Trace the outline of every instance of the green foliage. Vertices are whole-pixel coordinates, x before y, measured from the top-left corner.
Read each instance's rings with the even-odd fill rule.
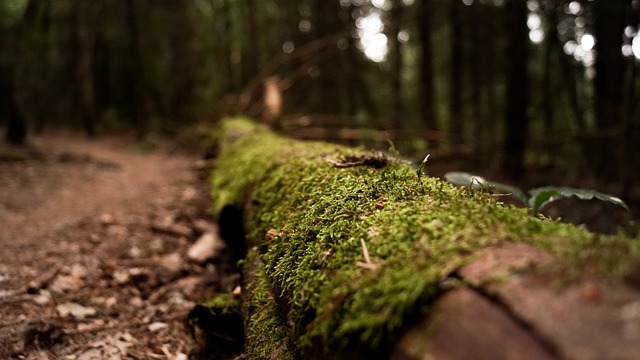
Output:
[[[597,199],[601,201],[609,202],[622,207],[628,210],[628,206],[620,199],[617,197],[592,190],[567,187],[562,187],[550,186],[531,189],[528,196],[520,189],[514,186],[493,181],[489,181],[479,176],[464,172],[450,172],[444,175],[446,180],[455,185],[462,186],[469,186],[475,189],[481,189],[489,192],[500,191],[512,196],[519,200],[524,204],[530,207],[533,214],[538,214],[541,209],[546,205],[554,201],[564,198],[575,196],[582,200],[586,200]]]
[[[244,207],[250,199],[247,219],[248,241],[257,246],[249,253],[259,258],[260,263],[249,304],[260,310],[252,320],[257,327],[247,345],[249,349],[258,345],[261,355],[268,349],[277,328],[278,338],[292,339],[297,354],[316,348],[335,355],[347,347],[374,351],[391,339],[407,320],[427,310],[447,285],[449,276],[472,259],[479,249],[506,240],[528,243],[556,254],[575,267],[593,267],[610,274],[626,274],[640,257],[639,243],[616,238],[603,237],[573,226],[529,216],[526,211],[497,202],[495,197],[465,187],[459,188],[435,178],[420,175],[410,166],[392,159],[382,168],[363,165],[339,166],[339,159],[372,157],[370,152],[321,143],[305,143],[281,138],[244,119],[222,121],[219,137],[224,143],[212,176],[212,196],[216,215],[226,206]],[[286,304],[281,312],[274,311],[274,304]]]
[[[17,23],[20,19],[26,7],[27,1],[25,0],[3,0],[0,4],[0,28],[8,28],[12,26]]]
[[[534,213],[536,213],[547,204],[562,198],[575,196],[582,200],[586,200],[597,199],[601,201],[609,202],[629,210],[628,206],[623,201],[617,197],[592,190],[581,189],[569,187],[559,187],[550,186],[546,187],[542,187],[529,190],[530,197],[528,203]]]

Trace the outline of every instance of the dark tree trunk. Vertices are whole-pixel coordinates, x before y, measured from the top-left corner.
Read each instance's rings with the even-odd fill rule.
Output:
[[[97,135],[96,123],[97,114],[96,109],[93,64],[96,33],[96,7],[94,2],[83,0],[75,0],[73,4],[74,39],[73,46],[74,51],[73,56],[76,85],[76,102],[79,107],[81,122],[87,136],[94,137]]]
[[[171,64],[172,84],[170,106],[170,115],[173,121],[179,123],[187,121],[192,119],[191,106],[193,103],[193,96],[195,81],[195,55],[193,43],[194,30],[190,15],[190,3],[186,1],[171,2],[170,8],[176,15],[172,17],[171,42],[173,57]]]
[[[249,36],[246,52],[247,57],[245,72],[246,70],[245,79],[249,81],[259,75],[260,55],[260,38],[259,25],[257,19],[255,0],[246,0],[246,8],[248,32]]]
[[[480,22],[475,22],[471,30],[470,39],[470,54],[472,55],[470,59],[470,86],[471,90],[470,97],[471,112],[472,116],[468,119],[471,129],[473,149],[475,154],[483,155],[483,129],[487,120],[484,111],[483,96],[486,91],[487,84],[483,82],[486,69],[486,63],[485,54],[487,53],[488,39],[486,30],[487,24]],[[485,5],[475,1],[471,7],[471,17],[477,19],[486,19],[484,9]]]
[[[418,30],[420,42],[419,48],[420,50],[419,81],[419,98],[421,118],[424,126],[427,130],[437,130],[436,117],[434,106],[434,90],[433,57],[431,33],[431,18],[433,9],[431,0],[420,0],[417,11],[419,17],[418,24]]]
[[[621,174],[622,148],[621,150],[622,125],[625,114],[624,105],[623,86],[625,71],[625,62],[621,54],[622,36],[625,26],[625,7],[628,1],[624,0],[597,0],[594,4],[596,46],[597,50],[595,89],[596,134],[594,134],[593,148],[593,171],[598,178],[609,181],[619,181]]]
[[[333,43],[318,51],[313,60],[314,66],[318,71],[317,76],[318,91],[313,104],[309,104],[311,108],[320,113],[331,114],[339,114],[341,110],[341,100],[335,97],[336,90],[341,88],[341,79],[344,75],[343,69],[336,67],[334,63],[330,59],[337,54],[337,47]],[[311,31],[317,40],[336,36],[343,31],[343,24],[338,17],[341,9],[338,1],[315,0],[313,6]]]
[[[404,108],[402,98],[402,74],[403,60],[401,43],[398,38],[402,25],[403,9],[401,0],[394,0],[392,3],[391,18],[389,36],[390,47],[389,48],[389,60],[391,67],[391,82],[392,110],[391,112],[394,129],[399,130],[403,127]]]
[[[8,109],[7,118],[8,122],[5,137],[6,142],[12,145],[19,146],[24,145],[26,141],[27,133],[27,123],[26,121],[20,112],[16,103],[14,96],[10,92],[8,102]]]
[[[111,59],[111,55],[107,31],[108,33],[109,18],[107,12],[107,0],[99,0],[100,11],[102,15],[99,20],[96,37],[95,48],[93,74],[95,86],[95,103],[97,113],[102,114],[112,105],[111,82]]]
[[[502,168],[506,175],[515,180],[521,179],[524,169],[524,158],[529,122],[527,111],[529,96],[529,80],[527,72],[528,49],[529,43],[527,22],[528,10],[525,1],[511,0],[506,4],[506,14],[507,18],[505,31],[509,34],[507,49],[507,77],[506,122],[506,128],[503,152],[504,156]]]
[[[133,112],[133,117],[136,129],[136,134],[139,139],[144,138],[149,130],[146,92],[144,85],[144,71],[143,60],[140,45],[140,37],[138,25],[138,19],[135,6],[133,0],[126,0],[127,28],[129,37],[132,62],[129,68],[128,83],[130,97],[129,101]]]
[[[464,119],[463,102],[463,88],[462,84],[463,72],[464,47],[463,30],[464,23],[462,16],[464,9],[464,4],[459,0],[450,1],[450,15],[452,30],[451,36],[450,89],[449,105],[450,119],[449,138],[454,147],[462,140]]]
[[[23,145],[26,141],[28,125],[21,108],[25,90],[21,86],[26,76],[27,52],[29,45],[29,30],[33,28],[37,13],[38,8],[41,4],[41,0],[29,0],[26,7],[25,11],[16,31],[17,35],[15,42],[15,53],[10,57],[9,64],[10,74],[8,74],[7,115],[8,121],[5,139],[9,144],[16,145]]]

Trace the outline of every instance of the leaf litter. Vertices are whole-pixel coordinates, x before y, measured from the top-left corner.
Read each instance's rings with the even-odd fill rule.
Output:
[[[0,252],[0,358],[5,359],[196,359],[202,355],[186,323],[186,316],[196,304],[222,292],[230,293],[238,286],[235,265],[219,247],[214,251],[199,246],[198,255],[191,259],[187,256],[197,239],[216,229],[209,215],[210,200],[208,185],[193,169],[197,157],[183,154],[137,153],[130,149],[131,139],[111,138],[90,142],[78,136],[64,134],[56,137],[35,139],[39,157],[18,162],[0,162],[0,242],[3,248]],[[219,352],[208,357],[221,359],[232,358],[237,354]]]

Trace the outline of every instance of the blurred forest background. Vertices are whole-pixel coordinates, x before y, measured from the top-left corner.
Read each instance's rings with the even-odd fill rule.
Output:
[[[209,127],[218,119],[234,112],[260,116],[265,85],[282,98],[282,119],[289,132],[303,137],[376,143],[386,149],[390,138],[403,155],[445,160],[467,159],[454,164],[484,173],[490,171],[503,179],[535,185],[563,184],[595,188],[620,196],[634,204],[640,196],[640,112],[638,107],[640,42],[640,0],[195,0],[1,0],[0,7],[0,115],[8,143],[23,144],[27,135],[58,127],[75,127],[92,137],[106,132],[133,129],[142,138],[155,134],[170,136]]]

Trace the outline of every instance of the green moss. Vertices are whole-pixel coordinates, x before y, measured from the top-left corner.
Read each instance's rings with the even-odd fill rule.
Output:
[[[231,294],[224,293],[217,295],[203,304],[201,305],[207,308],[212,313],[218,315],[224,314],[239,313],[240,301],[235,297]]]
[[[246,334],[247,341],[246,354],[249,359],[280,359],[285,360],[294,358],[291,343],[291,335],[277,310],[277,306],[269,279],[264,271],[257,248],[249,249],[245,263],[249,264],[252,269],[251,277],[254,277],[245,291],[249,293],[250,301],[246,306],[248,315]]]
[[[490,196],[465,188],[458,188],[434,178],[419,177],[410,166],[393,161],[380,168],[369,166],[363,161],[360,166],[337,166],[346,162],[339,159],[360,159],[367,156],[367,151],[319,143],[305,143],[282,138],[246,122],[232,119],[223,123],[223,139],[242,128],[243,136],[225,144],[212,178],[215,212],[228,205],[242,205],[251,194],[252,210],[248,220],[249,241],[260,245],[264,276],[263,281],[271,285],[268,293],[286,302],[285,312],[277,315],[290,331],[289,336],[302,353],[319,344],[334,353],[348,345],[374,350],[389,340],[409,316],[428,307],[440,293],[444,282],[451,273],[470,260],[478,249],[504,239],[529,243],[557,254],[578,268],[591,267],[609,274],[622,275],[640,260],[640,241],[592,234],[581,228],[529,216],[526,210],[503,205]],[[363,240],[367,248],[372,263],[365,264]]]

